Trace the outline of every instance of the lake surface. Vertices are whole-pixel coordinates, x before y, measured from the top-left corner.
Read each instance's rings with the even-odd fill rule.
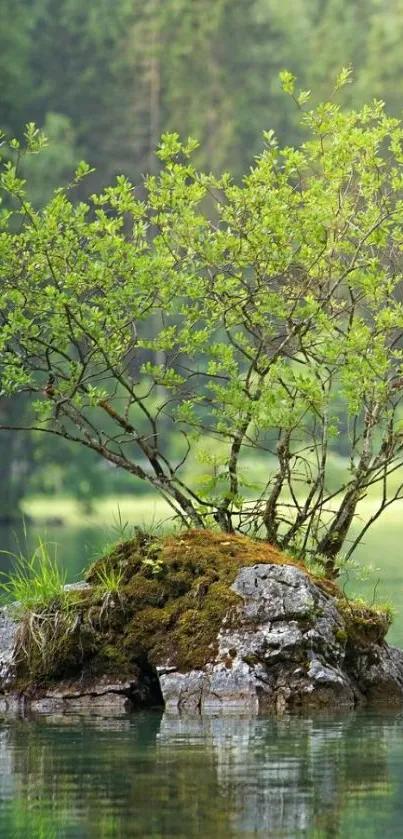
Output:
[[[227,839],[259,837],[278,839],[343,837],[347,839],[402,836],[403,812],[403,720],[401,715],[380,716],[352,713],[337,717],[245,718],[180,718],[150,713],[111,718],[67,716],[3,721],[0,731],[0,834],[3,839],[93,839],[140,837],[152,839]]]

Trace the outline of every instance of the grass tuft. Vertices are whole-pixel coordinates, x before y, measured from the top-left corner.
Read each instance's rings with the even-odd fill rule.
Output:
[[[97,568],[95,576],[95,584],[97,589],[100,594],[118,594],[122,585],[123,575],[122,569],[111,566],[108,566],[106,563]]]
[[[13,567],[10,572],[0,572],[0,599],[3,603],[16,603],[25,612],[44,607],[54,600],[63,598],[67,575],[60,567],[57,560],[56,545],[39,538],[38,544],[30,554],[25,554],[20,551],[16,553],[1,551],[13,559]]]

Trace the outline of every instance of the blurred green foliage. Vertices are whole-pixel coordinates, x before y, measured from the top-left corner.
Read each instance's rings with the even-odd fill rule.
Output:
[[[387,4],[374,0],[289,0],[206,0],[200,4],[187,0],[117,0],[112,4],[99,0],[86,4],[73,0],[2,0],[3,23],[0,39],[0,125],[15,135],[31,120],[44,127],[53,140],[52,160],[43,177],[36,187],[36,200],[46,200],[49,186],[58,186],[64,165],[73,168],[78,156],[86,159],[98,170],[90,187],[105,183],[122,171],[135,182],[155,165],[154,150],[160,134],[169,129],[197,137],[200,147],[196,164],[241,175],[262,147],[261,130],[273,127],[282,143],[295,143],[301,136],[296,114],[281,94],[277,75],[285,66],[298,76],[302,88],[313,88],[318,101],[327,97],[338,68],[352,62],[356,84],[343,92],[343,104],[358,106],[374,96],[385,99],[392,114],[400,111],[402,96],[402,67],[403,1],[393,0]]]

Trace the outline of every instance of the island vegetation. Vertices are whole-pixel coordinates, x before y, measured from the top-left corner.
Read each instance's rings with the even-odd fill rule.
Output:
[[[348,67],[339,73],[331,99],[312,108],[310,91],[298,90],[292,73],[281,73],[282,87],[297,107],[306,137],[299,147],[281,146],[272,131],[264,132],[264,148],[243,180],[201,172],[192,162],[196,141],[182,142],[176,133],[164,134],[157,152],[158,168],[137,187],[121,174],[114,185],[77,202],[75,192],[92,169],[80,162],[73,180],[39,210],[31,203],[24,171],[26,159],[46,149],[47,138],[30,122],[23,142],[2,135],[1,214],[0,367],[2,397],[29,396],[23,420],[1,425],[0,431],[43,433],[86,449],[158,492],[169,503],[179,533],[156,538],[140,531],[101,559],[87,574],[90,587],[66,592],[64,579],[42,541],[29,563],[20,556],[12,578],[2,588],[24,611],[16,649],[21,672],[29,682],[66,675],[88,660],[92,673],[128,670],[134,661],[155,668],[160,660],[174,660],[177,669],[201,668],[210,660],[221,623],[238,599],[231,586],[242,566],[278,563],[299,566],[338,602],[345,621],[344,638],[382,640],[391,622],[392,610],[352,603],[333,582],[349,561],[362,536],[387,507],[403,497],[403,483],[393,480],[403,463],[401,266],[403,210],[403,125],[377,101],[358,110],[346,110],[337,105],[337,94],[351,81]],[[342,553],[359,504],[373,486],[378,487],[378,505]],[[350,465],[337,482],[328,476],[332,445],[342,434]],[[254,480],[252,451],[265,473],[263,483]]]
[[[402,125],[377,101],[356,111],[339,108],[336,92],[350,81],[350,70],[341,71],[331,100],[312,109],[309,91],[296,91],[294,76],[284,71],[281,84],[299,109],[306,138],[299,148],[279,145],[272,131],[264,133],[265,147],[243,180],[200,172],[192,163],[195,141],[182,142],[176,134],[164,134],[158,151],[159,171],[137,188],[125,177],[84,201],[73,201],[74,189],[91,170],[81,162],[73,181],[39,211],[30,202],[21,168],[26,157],[41,152],[47,140],[31,123],[26,128],[25,144],[3,137],[0,322],[1,384],[3,396],[30,395],[24,423],[1,424],[2,431],[32,430],[68,441],[94,453],[162,494],[184,526],[250,534],[323,566],[328,577],[338,576],[340,555],[360,501],[374,484],[380,487],[378,506],[347,548],[347,561],[365,531],[389,505],[402,497],[402,484],[388,484],[402,464],[402,305],[400,301],[402,239]],[[328,483],[328,462],[332,441],[343,435],[350,467],[335,486]],[[267,467],[264,483],[257,486],[247,458],[253,451]]]

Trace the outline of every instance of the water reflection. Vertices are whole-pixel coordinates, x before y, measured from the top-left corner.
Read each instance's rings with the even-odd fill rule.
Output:
[[[399,715],[383,717],[352,714],[337,718],[180,718],[154,713],[120,717],[52,717],[30,720],[4,721],[0,736],[0,836],[5,837],[61,837],[161,837],[217,839],[260,836],[291,839],[299,837],[378,837],[382,832],[389,837],[400,837],[403,817],[403,721]]]
[[[200,741],[211,742],[214,747],[218,786],[229,802],[233,835],[306,836],[331,836],[354,835],[354,819],[350,822],[350,833],[346,833],[351,801],[357,799],[368,813],[367,836],[371,836],[374,798],[388,796],[394,791],[387,762],[388,744],[393,744],[393,732],[396,722],[375,720],[350,714],[338,719],[289,718],[285,719],[268,718],[255,720],[219,719],[186,721],[165,717],[162,722],[160,738],[166,737],[168,742],[195,744]]]

